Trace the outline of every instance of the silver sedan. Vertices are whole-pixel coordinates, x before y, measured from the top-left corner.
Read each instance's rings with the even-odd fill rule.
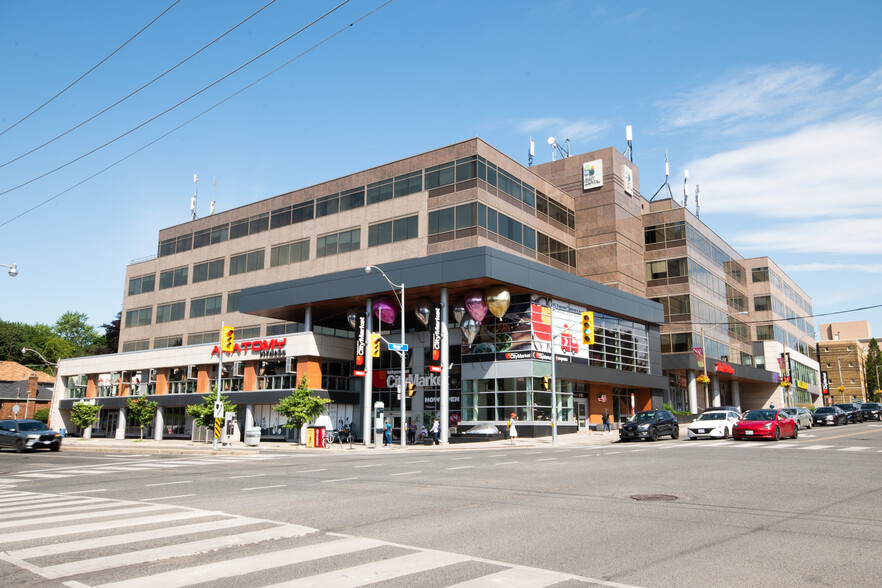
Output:
[[[784,407],[782,410],[793,418],[797,423],[799,428],[806,428],[811,429],[813,425],[812,413],[807,409],[803,407]]]

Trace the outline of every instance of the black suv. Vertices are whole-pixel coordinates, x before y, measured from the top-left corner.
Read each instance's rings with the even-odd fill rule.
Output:
[[[862,422],[864,421],[864,417],[862,411],[852,403],[837,403],[835,406],[839,407],[847,414],[849,422],[853,423]]]
[[[670,435],[673,440],[679,438],[679,424],[675,416],[667,410],[651,410],[638,412],[628,421],[619,428],[620,440],[625,441],[632,439],[647,439],[651,441],[657,441],[660,436]]]
[[[864,418],[864,420],[873,420],[882,421],[882,404],[878,403],[863,403],[860,408]]]
[[[41,421],[29,419],[21,420],[0,420],[0,448],[9,447],[21,452],[42,447],[48,448],[52,451],[59,451],[61,444],[61,436],[58,432],[51,430]]]

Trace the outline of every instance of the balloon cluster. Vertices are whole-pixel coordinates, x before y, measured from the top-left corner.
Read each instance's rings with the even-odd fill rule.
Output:
[[[489,312],[497,318],[502,318],[509,308],[511,299],[509,291],[504,286],[493,286],[484,291],[475,289],[467,292],[464,298],[458,298],[453,307],[454,316],[460,324],[462,331],[470,346],[472,344],[480,329],[483,320]],[[468,317],[463,320],[467,312]]]

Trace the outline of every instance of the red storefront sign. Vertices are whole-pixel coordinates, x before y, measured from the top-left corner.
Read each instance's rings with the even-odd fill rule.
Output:
[[[234,344],[233,351],[227,355],[235,354],[250,351],[255,353],[282,352],[286,344],[286,338],[281,339],[261,340],[238,342]],[[220,355],[220,347],[216,344],[211,352],[211,356]]]

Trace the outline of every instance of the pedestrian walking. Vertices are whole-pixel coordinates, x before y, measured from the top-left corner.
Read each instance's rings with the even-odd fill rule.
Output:
[[[415,421],[411,419],[408,429],[408,440],[411,445],[415,444],[417,430]]]
[[[435,417],[431,430],[434,445],[439,445],[440,422],[438,418]]]
[[[512,445],[514,444],[518,436],[516,426],[517,416],[515,413],[511,413],[510,418],[508,422],[509,435]]]
[[[391,430],[392,428],[390,423],[387,418],[384,427],[384,446],[391,445]]]
[[[603,434],[605,435],[610,432],[611,435],[610,416],[607,408],[603,410],[602,416],[603,430]]]

